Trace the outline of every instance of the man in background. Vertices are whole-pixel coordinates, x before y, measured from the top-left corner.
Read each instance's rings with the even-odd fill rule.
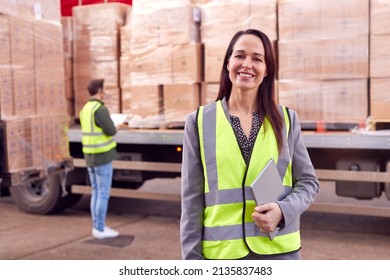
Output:
[[[79,113],[82,135],[82,142],[84,158],[85,158],[92,190],[90,208],[93,225],[92,236],[98,239],[111,238],[117,237],[119,233],[105,225],[113,173],[112,161],[117,157],[116,144],[113,137],[116,133],[116,128],[110,117],[110,114],[103,101],[105,97],[104,86],[104,79],[95,79],[90,81],[87,88],[91,97]]]

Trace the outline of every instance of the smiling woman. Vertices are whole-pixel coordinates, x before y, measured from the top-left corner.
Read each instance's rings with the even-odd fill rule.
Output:
[[[250,29],[236,33],[229,44],[224,58],[217,101],[201,107],[196,111],[188,115],[185,126],[181,180],[182,200],[182,211],[180,228],[183,259],[300,259],[300,215],[312,204],[318,191],[319,184],[307,151],[303,143],[297,114],[291,110],[276,104],[274,87],[276,66],[274,53],[269,38],[259,30]],[[257,206],[250,186],[271,158],[275,160],[280,178],[283,183],[286,198]],[[267,236],[277,228],[281,228],[272,240]],[[271,189],[276,186],[266,186]]]

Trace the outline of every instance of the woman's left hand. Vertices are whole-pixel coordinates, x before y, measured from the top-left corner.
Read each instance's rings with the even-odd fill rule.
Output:
[[[261,232],[269,233],[274,231],[283,218],[283,215],[281,210],[278,204],[274,202],[270,203],[268,203],[256,206],[254,210],[256,211],[252,213],[252,217],[255,223],[259,228]]]

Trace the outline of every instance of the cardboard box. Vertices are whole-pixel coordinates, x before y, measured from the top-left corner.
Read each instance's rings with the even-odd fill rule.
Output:
[[[13,67],[13,78],[14,86],[13,84],[14,94],[14,102],[15,106],[14,108],[15,116],[27,116],[36,114],[36,102],[35,81],[34,68],[29,68],[20,66],[22,67]]]
[[[322,86],[323,106],[322,110],[324,115],[323,120],[337,122],[356,122],[360,123],[365,121],[368,115],[368,84],[367,79],[357,79],[353,80],[324,81]]]
[[[32,161],[32,165],[37,168],[42,168],[43,166],[43,144],[42,123],[42,116],[33,116],[29,118],[29,119],[31,127],[31,145]]]
[[[38,114],[66,113],[65,92],[65,82],[63,69],[36,68],[35,75],[35,84],[36,92],[35,90],[36,99],[35,103],[37,115]]]
[[[271,41],[275,41],[278,39],[277,28],[277,0],[257,1],[259,0],[249,0],[249,15],[247,20],[247,24],[246,28],[252,28],[260,30],[266,34]]]
[[[348,37],[343,39],[327,40],[322,41],[321,52],[318,53],[321,57],[321,79],[364,79],[368,78],[369,61],[368,52],[369,54],[368,40],[368,36],[361,36],[359,37]]]
[[[131,64],[130,57],[122,56],[120,59],[120,72],[119,70],[120,78],[120,87],[123,88],[130,87],[131,85]]]
[[[131,113],[133,117],[129,123],[129,127],[160,127],[163,117],[163,99],[162,86],[133,86],[130,93],[131,95]]]
[[[131,74],[130,74],[132,86],[155,85],[162,84],[172,84],[172,74],[173,70],[172,59],[172,52],[170,44],[165,46],[156,47],[148,50],[138,50],[141,51],[136,53],[134,52],[131,53],[130,62]]]
[[[9,16],[1,14],[0,15],[0,46],[1,44],[0,53],[0,66],[2,65],[6,65],[11,63],[11,50],[10,31],[9,20]]]
[[[211,43],[211,44],[206,43],[205,45],[204,43],[204,81],[209,83],[218,82],[219,82],[224,58],[226,50],[226,49],[219,47],[216,45]]]
[[[378,0],[370,0],[370,35],[377,35],[390,34],[390,4],[388,1]]]
[[[121,88],[121,113],[125,114],[132,115],[131,100],[132,97],[131,92],[131,87],[127,87],[125,88]]]
[[[21,117],[23,118],[16,118],[10,119],[5,121],[6,141],[6,166],[7,171],[12,173],[17,171],[24,170],[32,166],[31,138],[31,128],[30,123],[28,118]]]
[[[299,40],[305,39],[306,40],[318,38],[321,35],[320,30],[322,29],[321,24],[321,16],[320,1],[314,1],[296,0],[292,1],[284,0],[278,0],[278,33],[280,41],[287,41],[301,39]]]
[[[366,79],[357,79],[353,80],[313,81],[305,80],[278,80],[279,104],[284,105],[298,112],[301,121],[315,121],[338,122],[361,122],[365,120],[367,116],[368,104],[368,91]]]
[[[159,34],[158,11],[145,11],[141,13],[136,13],[133,8],[133,12],[130,26],[132,31],[131,37],[130,52],[141,50],[146,50],[158,47],[159,43]]]
[[[279,40],[283,41],[289,40],[328,39],[362,36],[368,36],[369,32],[369,0],[349,0],[345,1],[331,0],[308,1],[300,0],[282,0],[278,2],[278,14]]]
[[[390,84],[390,78],[383,78],[381,79],[371,79],[370,86],[370,115],[373,119],[380,120],[384,120],[388,122],[390,119],[390,96],[389,92]]]
[[[53,135],[52,133],[53,155],[53,161],[59,162],[64,160],[70,158],[69,146],[68,133],[68,129],[69,117],[64,114],[54,115],[51,119],[52,123],[52,129]]]
[[[200,32],[199,28],[200,24],[200,8],[192,6],[180,6],[182,7],[163,8],[158,11],[159,23],[159,44],[162,45],[182,44],[195,43],[200,43]]]
[[[58,58],[64,57],[64,50],[62,32],[62,26],[58,24],[54,24],[50,22],[43,20],[33,20],[34,34],[33,38],[34,42],[34,52],[35,66],[37,67],[48,68],[48,65],[50,65],[52,69],[63,68],[64,66],[64,60]]]
[[[324,54],[322,51],[322,43],[318,40],[307,40],[305,41],[298,40],[294,41],[278,41],[278,46],[279,56],[278,79],[293,79],[302,80],[306,79],[319,80],[322,78],[321,71],[321,59]]]
[[[33,69],[35,64],[34,59],[34,34],[33,21],[28,20],[21,18],[13,17],[9,17],[10,30],[11,46],[11,63],[15,66],[20,66],[27,67]]]
[[[72,47],[73,41],[73,17],[69,16],[64,16],[66,17],[61,17],[62,31],[64,50],[64,54],[66,58],[72,58],[73,56],[73,45]]]
[[[53,130],[52,122],[51,118],[46,117],[42,117],[44,118],[41,118],[42,127],[43,143],[43,151],[42,149],[43,162],[44,166],[48,166],[52,164],[53,162],[53,136],[52,138]]]
[[[183,44],[172,46],[173,73],[173,84],[194,83],[198,83],[202,81],[203,73],[203,64],[202,45],[198,44]]]
[[[120,28],[120,53],[121,57],[123,57],[128,58],[130,55],[131,37],[132,31],[130,25],[125,25]],[[126,21],[129,23],[130,23],[130,21]]]
[[[205,105],[211,103],[215,101],[218,95],[219,87],[219,83],[210,83],[202,82],[201,85],[201,92],[200,105]]]
[[[279,41],[278,45],[279,57],[279,68],[278,79],[310,79],[314,80],[333,79],[359,79],[368,77],[368,36],[362,36],[360,37],[350,37],[343,39],[313,40]]]
[[[1,120],[4,120],[13,117],[15,113],[14,109],[14,105],[13,86],[14,86],[12,66],[10,65],[0,65],[0,116]]]
[[[388,48],[390,41],[390,33],[385,35],[374,35],[370,36],[370,78],[377,78],[390,77],[390,54]]]
[[[320,0],[321,16],[321,31],[320,33],[322,38],[339,38],[352,37],[369,36],[369,5],[370,0],[348,0],[344,1],[334,0]]]
[[[200,104],[200,84],[179,84],[165,85],[163,86],[164,106],[164,112],[165,122],[169,123],[172,122],[184,122],[187,115],[198,108]]]
[[[315,80],[310,81],[308,80],[279,80],[278,85],[278,92],[279,104],[289,107],[297,112],[301,121],[308,121],[323,120],[323,109],[322,86],[322,82],[319,80],[315,81]]]
[[[228,43],[236,32],[246,28],[250,13],[250,8],[249,1],[233,1],[228,3],[216,2],[215,1],[202,6],[201,40],[202,43],[206,44],[213,43],[226,50]]]
[[[82,34],[75,36],[74,41],[73,56],[75,61],[80,62],[97,61],[95,62],[103,61],[118,60],[120,52],[119,43],[119,31],[111,30],[107,30],[106,33],[101,34],[97,35],[93,34]]]

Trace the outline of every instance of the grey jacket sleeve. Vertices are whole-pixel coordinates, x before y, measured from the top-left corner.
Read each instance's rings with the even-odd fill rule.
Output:
[[[181,178],[181,198],[182,208],[180,226],[180,233],[182,252],[182,258],[194,260],[197,259],[203,259],[202,250],[203,221],[204,199],[204,180],[203,169],[201,163],[199,147],[199,140],[196,122],[196,112],[194,112],[187,116],[184,133],[183,146]]]
[[[284,224],[287,225],[292,221],[298,218],[313,203],[317,193],[319,192],[319,183],[317,178],[310,158],[302,137],[301,134],[301,127],[298,118],[297,113],[289,108],[291,128],[288,138],[288,147],[292,163],[292,173],[293,187],[290,193],[283,200],[278,202],[279,205],[283,213],[284,219]]]

